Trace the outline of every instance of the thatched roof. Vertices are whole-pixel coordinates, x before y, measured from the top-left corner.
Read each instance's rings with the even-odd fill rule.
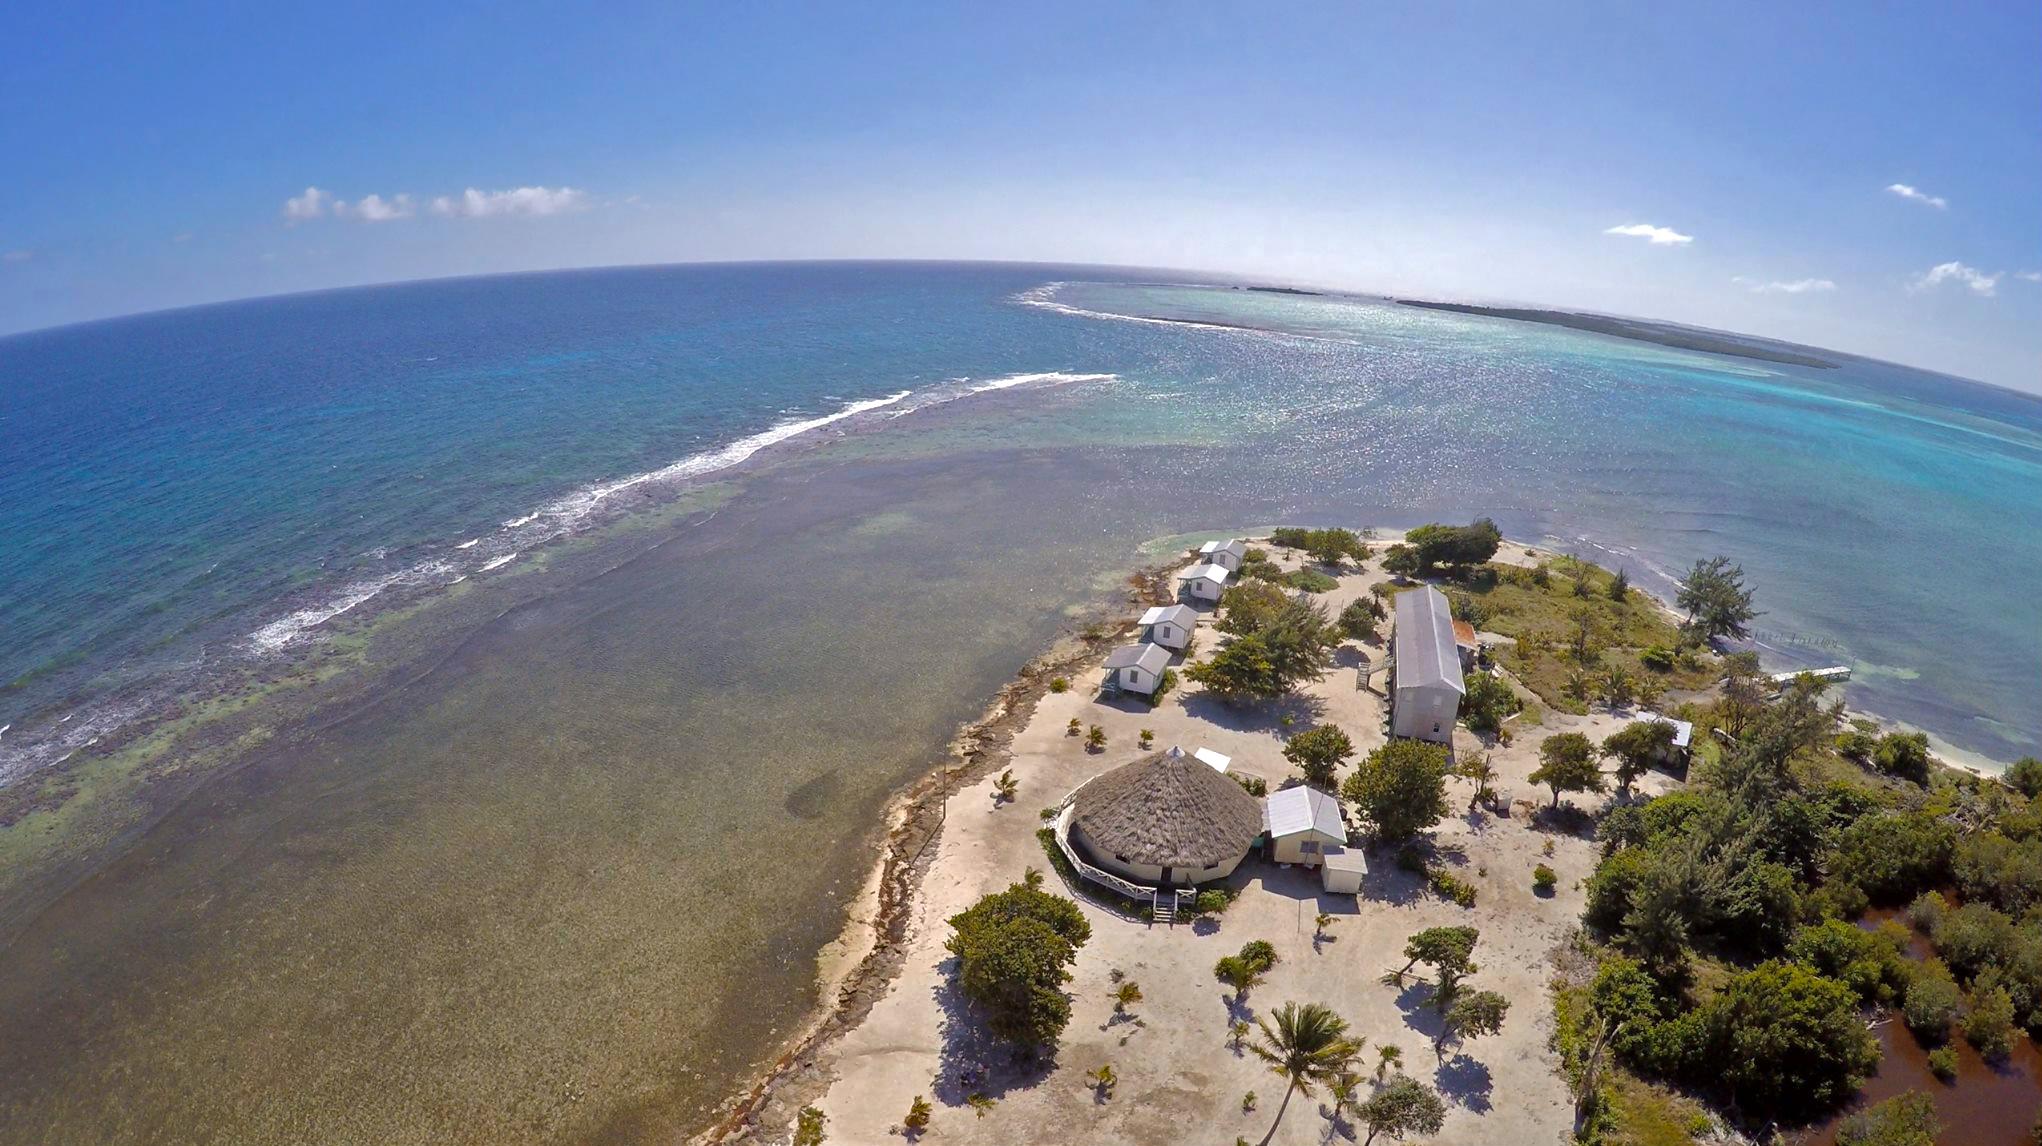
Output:
[[[1091,844],[1125,862],[1183,868],[1206,868],[1240,859],[1263,828],[1261,804],[1232,779],[1190,755],[1174,748],[1139,759],[1095,778],[1076,797],[1073,822]]]

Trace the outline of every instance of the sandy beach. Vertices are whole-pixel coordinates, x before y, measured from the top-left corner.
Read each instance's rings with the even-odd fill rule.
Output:
[[[1571,1102],[1549,1042],[1552,957],[1580,916],[1580,882],[1597,858],[1591,840],[1534,825],[1531,811],[1551,798],[1527,782],[1546,734],[1579,730],[1598,740],[1628,721],[1629,713],[1577,717],[1549,711],[1491,754],[1506,815],[1468,810],[1470,784],[1450,782],[1457,812],[1434,830],[1439,853],[1479,892],[1476,907],[1465,910],[1423,889],[1420,877],[1375,854],[1360,897],[1323,894],[1316,871],[1248,859],[1231,879],[1242,893],[1217,924],[1154,926],[1078,897],[1094,929],[1068,984],[1075,1012],[1052,1065],[1022,1068],[977,1032],[948,984],[947,919],[980,896],[1049,866],[1037,834],[1039,809],[1054,806],[1077,784],[1138,756],[1138,732],[1152,729],[1157,747],[1209,748],[1234,757],[1233,770],[1264,777],[1273,789],[1290,771],[1280,754],[1283,735],[1314,723],[1335,723],[1354,739],[1358,758],[1383,742],[1383,697],[1356,685],[1357,652],[1380,662],[1382,647],[1346,645],[1331,671],[1290,701],[1245,710],[1224,707],[1187,681],[1151,712],[1141,703],[1099,701],[1097,656],[1070,677],[1069,691],[1003,696],[992,738],[1012,732],[1004,747],[975,742],[956,789],[942,800],[940,835],[917,856],[890,851],[883,880],[906,880],[912,893],[852,919],[868,945],[855,971],[841,949],[828,960],[841,991],[837,1016],[820,1024],[715,1140],[780,1141],[799,1107],[812,1104],[827,1114],[829,1142],[901,1141],[901,1120],[917,1095],[935,1104],[929,1134],[942,1140],[1017,1143],[1084,1141],[1158,1143],[1180,1140],[1190,1125],[1216,1139],[1262,1136],[1284,1088],[1257,1060],[1230,1046],[1229,1023],[1293,1000],[1327,1003],[1367,1040],[1368,1063],[1382,1044],[1399,1046],[1407,1072],[1438,1087],[1450,1108],[1439,1143],[1563,1141],[1571,1130]],[[1480,928],[1477,983],[1513,1001],[1502,1031],[1437,1062],[1422,992],[1382,985],[1410,933],[1439,924]],[[1256,938],[1273,943],[1281,961],[1237,1012],[1212,963]],[[1315,1100],[1294,1099],[1275,1141],[1323,1142],[1329,1127]],[[1334,613],[1386,577],[1372,566],[1317,598]],[[1071,718],[1104,728],[1108,746],[1094,753],[1066,731]],[[1120,977],[1138,982],[1144,1000],[1117,1016],[1109,995]],[[1121,1080],[1103,1102],[1082,1075],[1109,1063]],[[992,774],[1010,766],[1020,788],[1015,802],[995,803]],[[1531,870],[1544,861],[1560,874],[1554,895],[1534,894]],[[1509,543],[1497,560],[1530,564],[1535,551]],[[975,1090],[998,1102],[981,1117],[965,1100]],[[1336,917],[1327,935],[1315,938],[1314,916],[1323,911]],[[1652,794],[1673,782],[1654,772],[1639,787]],[[1202,650],[1215,646],[1208,615],[1198,630]],[[1461,728],[1456,751],[1483,747]],[[1295,568],[1298,556],[1276,549],[1271,555]]]

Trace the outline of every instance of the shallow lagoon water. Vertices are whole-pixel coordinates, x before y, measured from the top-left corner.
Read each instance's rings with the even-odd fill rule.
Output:
[[[286,729],[235,769],[170,809],[122,856],[42,911],[8,922],[0,981],[0,1121],[35,1141],[646,1139],[694,1128],[812,1004],[813,957],[863,877],[887,796],[937,761],[956,724],[1162,536],[1283,521],[1387,525],[1491,514],[1512,534],[1624,564],[1648,587],[1696,556],[1723,551],[1744,562],[1768,612],[1761,636],[1783,662],[1861,665],[1852,700],[2003,759],[2038,742],[2042,628],[2018,577],[1977,578],[1978,569],[2042,568],[2042,530],[2014,528],[2042,504],[2041,403],[1851,359],[1837,372],[1800,371],[1364,301],[1074,284],[1071,308],[1211,318],[1246,298],[1261,332],[1116,321],[1017,300],[1075,272],[1034,268],[731,268],[536,279],[549,306],[585,290],[622,292],[635,325],[516,329],[498,313],[517,284],[465,285],[457,312],[514,328],[512,364],[477,342],[469,372],[389,384],[445,390],[434,433],[406,433],[404,403],[348,396],[346,384],[282,420],[326,418],[373,431],[354,478],[325,475],[321,492],[401,530],[377,556],[311,529],[240,538],[250,568],[286,552],[312,572],[306,592],[405,562],[486,563],[513,549],[506,524],[585,489],[845,404],[948,383],[1053,371],[1078,377],[966,395],[894,417],[875,411],[857,434],[762,455],[715,512],[688,515],[483,623],[434,636],[431,668],[339,718]],[[192,608],[191,639],[233,647],[281,607],[175,595],[150,616]],[[435,438],[487,451],[487,466],[445,465],[427,491],[497,475],[453,506],[404,484]],[[468,424],[461,396],[489,384],[556,429]],[[192,522],[207,503],[260,517],[262,501],[231,484],[165,490]],[[402,296],[338,298],[349,320],[430,326]],[[186,544],[129,539],[138,561],[186,561]],[[705,378],[730,380],[711,413],[687,414]]]

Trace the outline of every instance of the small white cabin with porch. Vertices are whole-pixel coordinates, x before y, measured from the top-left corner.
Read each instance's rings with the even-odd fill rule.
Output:
[[[1104,686],[1110,691],[1152,695],[1157,688],[1162,674],[1170,664],[1170,652],[1156,643],[1121,646],[1112,651],[1105,660],[1106,677]]]
[[[1332,795],[1307,786],[1296,786],[1271,793],[1264,801],[1269,858],[1279,863],[1298,863],[1315,866],[1321,863],[1325,848],[1345,846],[1347,837],[1338,802]]]
[[[1184,583],[1185,592],[1194,599],[1217,602],[1224,592],[1231,571],[1218,564],[1208,563],[1193,568],[1186,575]]]
[[[1219,566],[1230,571],[1238,571],[1244,561],[1248,548],[1245,542],[1239,539],[1227,539],[1206,542],[1197,550],[1202,563]]]
[[[1151,607],[1142,614],[1139,621],[1142,639],[1169,649],[1181,651],[1189,644],[1198,616],[1197,611],[1186,605],[1175,605]]]

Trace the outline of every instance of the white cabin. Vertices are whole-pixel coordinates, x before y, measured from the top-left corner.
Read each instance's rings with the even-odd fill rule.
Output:
[[[1270,858],[1279,863],[1299,863],[1315,866],[1322,862],[1324,848],[1345,846],[1347,839],[1338,801],[1331,795],[1306,786],[1295,786],[1270,794],[1264,802]]]
[[[1231,571],[1223,566],[1209,563],[1192,568],[1186,575],[1184,583],[1185,591],[1194,599],[1217,602],[1223,594]]]
[[[1206,542],[1197,550],[1202,563],[1219,566],[1230,571],[1238,571],[1245,557],[1248,546],[1240,538]]]
[[[1106,659],[1106,687],[1110,690],[1152,695],[1158,686],[1162,674],[1170,664],[1170,653],[1161,646],[1150,643],[1117,647]]]
[[[1448,600],[1434,587],[1425,586],[1397,594],[1394,607],[1391,735],[1416,738],[1450,745],[1459,705],[1466,693]]]
[[[1150,607],[1139,618],[1142,640],[1181,652],[1189,643],[1199,614],[1186,604]]]

